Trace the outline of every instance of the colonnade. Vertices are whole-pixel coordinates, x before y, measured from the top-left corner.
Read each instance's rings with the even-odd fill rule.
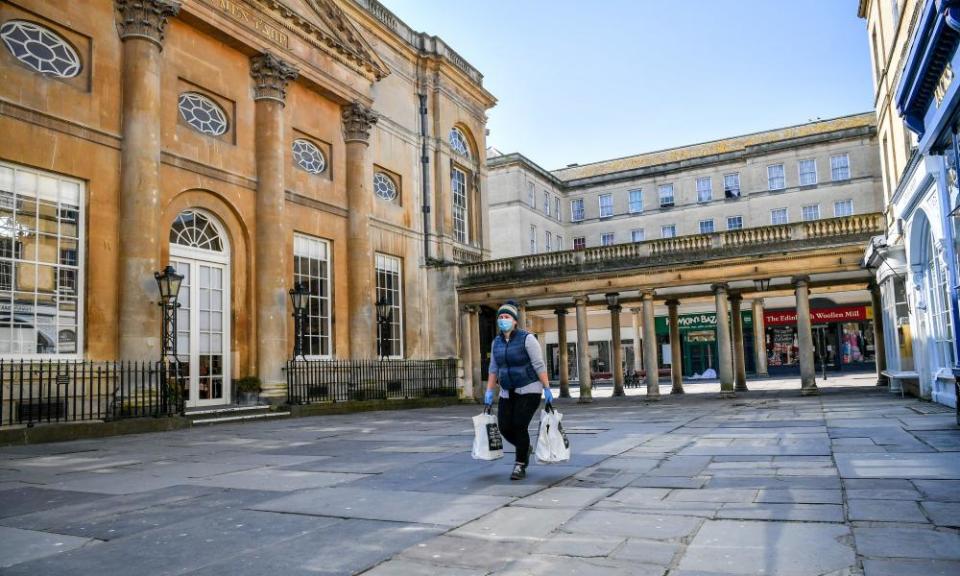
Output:
[[[733,398],[737,391],[747,391],[744,333],[741,311],[743,298],[740,292],[730,290],[726,283],[712,285],[716,314],[716,335],[718,347],[718,362],[717,371],[720,382],[720,397]],[[646,399],[657,400],[660,396],[657,345],[654,310],[656,295],[654,290],[641,291],[640,306],[631,308],[634,343],[634,366],[644,371],[647,388]],[[797,276],[791,279],[796,301],[801,393],[809,396],[819,392],[815,380],[812,327],[809,297],[809,277]],[[580,376],[580,402],[592,402],[587,313],[588,294],[574,296],[572,304],[576,312],[577,351]],[[683,394],[679,314],[680,298],[670,297],[663,302],[667,306],[671,351],[671,394]],[[624,378],[621,339],[621,319],[622,305],[616,302],[616,293],[607,294],[609,303],[613,354],[613,396],[624,395]],[[479,306],[465,306],[462,311],[464,315],[463,326],[470,326],[472,333],[461,341],[465,351],[462,357],[471,359],[471,370],[475,392],[480,378]],[[553,310],[557,320],[559,355],[560,397],[570,397],[566,322],[569,306],[559,305]],[[755,299],[752,304],[757,375],[767,376],[767,363],[764,332],[762,299]],[[642,351],[636,340],[642,334]]]

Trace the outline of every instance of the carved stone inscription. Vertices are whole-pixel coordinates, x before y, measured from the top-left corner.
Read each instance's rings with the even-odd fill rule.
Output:
[[[289,48],[289,37],[275,26],[265,20],[251,8],[233,0],[212,0],[212,4],[231,17],[241,23],[256,31],[274,43],[284,48]]]

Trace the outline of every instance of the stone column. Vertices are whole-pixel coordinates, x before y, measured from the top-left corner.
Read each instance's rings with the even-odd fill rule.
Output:
[[[160,179],[161,137],[161,53],[167,19],[179,14],[181,3],[173,0],[116,0],[118,32],[123,43],[122,82],[122,118],[121,179],[119,201],[119,337],[119,357],[123,360],[159,359],[160,353],[160,321],[157,286],[153,274],[162,268],[160,261],[161,243],[167,242],[168,232],[160,226],[169,226],[172,222],[160,223],[158,216],[161,210]]]
[[[265,386],[265,395],[269,398],[278,398],[284,394],[285,384],[283,369],[286,360],[291,354],[287,344],[288,293],[291,272],[288,268],[289,248],[285,206],[286,141],[283,110],[287,83],[297,77],[296,68],[268,52],[251,57],[251,75],[254,80],[256,165],[257,173],[256,208],[256,261],[257,343],[258,373]]]
[[[681,338],[679,329],[678,310],[679,300],[675,299],[670,299],[666,301],[668,307],[669,327],[669,333],[671,348],[672,363],[671,367],[672,385],[671,394],[683,394],[684,390],[682,384],[682,353]]]
[[[734,376],[732,363],[731,336],[727,302],[727,286],[723,284],[714,284],[713,289],[715,294],[717,325],[718,359],[718,371],[721,385],[720,398],[731,398],[735,396],[734,387]]]
[[[815,369],[811,319],[810,316],[808,276],[799,276],[792,279],[795,286],[797,318],[798,341],[801,378],[801,394],[806,395],[815,395],[819,393],[815,380]]]
[[[520,328],[526,331],[530,331],[527,325],[526,302],[519,302],[518,305],[518,324]]]
[[[569,382],[568,351],[566,324],[565,318],[568,311],[564,308],[559,308],[554,311],[557,316],[558,338],[558,359],[559,364],[558,368],[560,387],[560,398],[570,398]]]
[[[886,361],[884,335],[884,328],[883,324],[884,320],[881,293],[879,287],[875,281],[871,280],[869,287],[871,294],[871,298],[873,313],[873,321],[877,378],[877,386],[888,386],[888,379],[884,372],[886,369]]]
[[[469,306],[469,319],[471,340],[470,353],[471,359],[472,377],[474,384],[474,394],[476,398],[482,399],[485,392],[486,383],[482,376],[482,358],[481,341],[479,317],[480,306]]]
[[[375,277],[375,264],[370,237],[369,216],[373,211],[372,164],[368,158],[369,135],[371,127],[379,120],[376,114],[360,103],[353,103],[342,108],[342,122],[346,147],[346,187],[349,213],[348,226],[348,256],[350,357],[356,359],[372,358],[376,356]]]
[[[613,374],[614,386],[612,396],[624,396],[624,382],[623,359],[620,319],[622,307],[618,304],[616,305],[608,306],[611,316],[611,324],[613,355]]]
[[[639,372],[642,368],[641,324],[641,318],[642,308],[638,307],[639,308],[631,308],[632,318],[632,327],[634,336],[633,341],[633,347],[634,369]]]
[[[472,338],[477,337],[472,334],[470,323],[471,311],[471,306],[462,306],[460,314],[460,343],[459,352],[462,360],[464,380],[464,394],[469,396],[474,399],[478,400],[476,393],[477,387],[477,383],[474,379],[472,360]],[[479,399],[483,399],[481,394]]]
[[[765,330],[764,311],[763,300],[758,298],[753,301],[752,306],[756,364],[757,376],[768,376]]]
[[[590,361],[588,348],[589,344],[588,333],[588,323],[586,307],[586,297],[579,297],[575,299],[577,322],[577,347],[579,370],[580,395],[579,402],[584,403],[592,402],[592,390]]]
[[[645,397],[649,400],[659,400],[660,396],[659,383],[659,364],[657,358],[657,341],[655,329],[654,292],[643,292],[642,297],[643,331],[644,335],[644,365],[646,372],[647,393]]]
[[[731,310],[730,313],[733,331],[733,354],[735,378],[735,391],[747,391],[745,364],[745,356],[743,326],[741,311],[742,296],[738,293],[730,293],[729,300]]]

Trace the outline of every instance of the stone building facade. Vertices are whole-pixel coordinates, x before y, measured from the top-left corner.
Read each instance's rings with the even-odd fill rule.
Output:
[[[880,180],[875,120],[872,112],[601,162],[546,171],[521,154],[506,154],[488,158],[493,258],[509,257],[582,247],[616,244],[873,212],[881,209]]]
[[[502,154],[488,157],[493,257],[514,260],[525,258],[520,266],[539,266],[539,257],[565,259],[562,252],[584,250],[587,263],[594,257],[590,251],[622,246],[640,254],[651,244],[663,243],[667,250],[714,246],[718,234],[776,235],[791,225],[814,223],[837,227],[843,218],[873,217],[882,210],[881,176],[874,114],[866,113],[710,142],[547,172],[522,154]],[[662,280],[659,288],[666,296],[651,301],[650,325],[645,327],[641,306],[620,306],[615,322],[604,304],[584,304],[586,333],[560,321],[565,306],[543,301],[553,290],[523,301],[529,328],[540,334],[551,375],[559,378],[564,355],[570,364],[566,372],[576,378],[587,361],[593,378],[643,371],[646,341],[659,367],[685,377],[716,376],[721,354],[717,309],[713,299],[669,295],[672,286],[685,284],[698,267],[694,265]],[[807,304],[818,370],[876,369],[877,344],[873,319],[875,307],[868,286],[851,284],[816,287]],[[733,338],[743,350],[743,372],[758,374],[792,374],[802,369],[796,295],[754,290],[750,298],[730,302],[742,311],[741,332]],[[804,250],[802,241],[785,249]],[[631,293],[618,290],[620,299]],[[581,357],[578,348],[589,347]]]
[[[887,2],[860,0],[857,14],[865,20],[873,67],[876,112],[883,167],[886,233],[873,239],[866,248],[864,263],[875,271],[876,281],[881,288],[889,380],[892,391],[907,390],[922,397],[951,406],[957,406],[957,380],[960,375],[960,316],[957,309],[960,278],[957,246],[960,198],[956,175],[960,146],[956,136],[960,125],[958,84],[954,80],[954,70],[960,63],[956,37],[960,32],[960,3],[948,0],[894,0]]]
[[[231,379],[258,374],[273,394],[281,394],[282,367],[291,354],[293,335],[289,289],[302,282],[310,292],[304,344],[308,358],[372,358],[380,341],[388,341],[390,357],[423,358],[456,356],[456,312],[453,262],[478,260],[488,253],[489,234],[485,193],[485,111],[495,104],[478,71],[437,37],[413,31],[375,0],[94,0],[89,2],[16,0],[0,4],[0,189],[4,236],[0,260],[0,356],[7,358],[92,359],[155,359],[160,357],[160,316],[155,272],[170,263],[185,276],[180,298],[177,353],[190,368],[190,405],[218,404],[229,398]],[[392,306],[391,324],[379,336],[374,302],[386,299]]]

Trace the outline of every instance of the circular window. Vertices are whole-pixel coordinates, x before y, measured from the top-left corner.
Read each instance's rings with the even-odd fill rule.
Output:
[[[470,157],[470,149],[465,135],[460,129],[455,127],[451,131],[449,135],[449,143],[454,152],[469,159]]]
[[[0,38],[13,56],[37,72],[63,78],[73,78],[81,72],[81,62],[77,53],[63,37],[49,29],[32,22],[13,20],[0,25]]]
[[[220,136],[227,132],[228,126],[226,115],[219,105],[209,98],[201,94],[192,92],[186,92],[179,95],[178,106],[181,117],[192,127],[202,133],[214,136]]]
[[[302,169],[313,174],[321,174],[325,168],[325,159],[321,150],[310,141],[303,139],[298,139],[294,141],[292,148],[293,155],[297,165]]]
[[[382,172],[376,172],[374,176],[374,191],[376,196],[384,200],[391,201],[395,199],[397,195],[397,191],[395,183],[389,176]]]

